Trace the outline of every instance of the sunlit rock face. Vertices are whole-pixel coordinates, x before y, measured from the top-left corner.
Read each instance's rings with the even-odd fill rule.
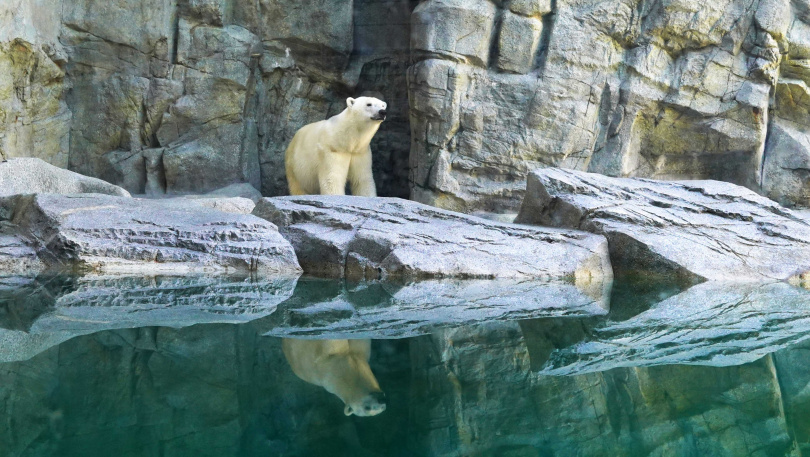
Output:
[[[567,280],[584,289],[593,289],[597,297],[613,277],[607,254],[607,243],[602,236],[579,231],[523,226],[492,221],[436,208],[402,199],[341,196],[297,196],[260,199],[253,214],[271,221],[293,245],[305,272],[331,277],[342,277],[358,279],[415,278],[511,278]]]
[[[807,205],[807,128],[803,125],[807,110],[807,22],[804,2],[735,0],[707,3],[680,0],[650,3],[632,0],[531,2],[446,1],[430,0],[421,2],[413,14],[412,49],[416,62],[409,70],[408,80],[411,97],[413,196],[418,201],[466,211],[493,209],[504,211],[517,207],[527,172],[542,166],[557,166],[618,176],[633,176],[666,179],[718,179],[760,190],[784,203]]]
[[[798,0],[724,0],[710,4],[689,0],[650,3],[637,0],[525,0],[506,2],[483,0],[202,0],[161,1],[117,0],[101,10],[90,0],[8,0],[0,11],[0,128],[0,157],[31,156],[118,184],[135,194],[205,192],[237,182],[249,182],[266,196],[287,194],[282,153],[297,128],[342,111],[345,98],[366,93],[388,101],[390,115],[372,144],[379,193],[463,211],[515,212],[520,201],[527,173],[541,166],[558,166],[613,175],[674,179],[718,179],[743,185],[789,205],[809,205],[808,197],[808,67],[810,35],[806,5]]]
[[[249,183],[269,195],[287,194],[282,155],[294,132],[305,124],[327,118],[343,109],[346,97],[367,93],[388,101],[389,117],[372,144],[379,194],[407,198],[410,137],[406,75],[409,62],[410,15],[416,0],[321,0],[303,1],[181,0],[176,2],[123,0],[99,8],[90,0],[11,0],[0,7],[0,158],[37,156],[50,163],[123,186],[132,193],[170,194],[211,191],[237,182]]]
[[[38,195],[21,195],[0,199],[0,219],[4,231],[19,240],[45,264],[54,269],[71,269],[149,274],[203,272],[255,272],[261,274],[300,274],[300,268],[292,246],[279,233],[274,225],[251,215],[216,210],[191,199],[151,200],[93,194],[69,195],[42,194]]]
[[[798,279],[810,271],[810,221],[801,213],[788,210],[774,202],[740,186],[716,181],[688,181],[666,182],[629,178],[612,178],[597,174],[556,168],[544,168],[532,172],[529,176],[526,195],[516,222],[585,230],[605,235],[610,246],[611,260],[617,275],[636,272],[677,278],[686,283],[704,280],[781,280]]]

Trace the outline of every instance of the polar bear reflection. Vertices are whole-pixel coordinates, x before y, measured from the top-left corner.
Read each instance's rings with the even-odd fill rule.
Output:
[[[283,338],[282,343],[283,352],[294,373],[304,381],[323,387],[340,398],[345,404],[344,412],[347,416],[353,414],[360,416],[374,416],[386,410],[385,394],[381,390],[377,381],[368,364],[370,353],[371,340],[307,340]]]

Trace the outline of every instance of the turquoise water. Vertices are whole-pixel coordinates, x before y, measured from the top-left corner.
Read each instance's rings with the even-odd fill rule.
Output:
[[[0,456],[570,456],[773,456],[810,454],[810,316],[810,291],[784,284],[703,284],[687,287],[616,284],[610,292],[610,312],[559,285],[491,283],[492,295],[481,284],[456,282],[421,285],[353,285],[317,279],[52,277],[3,279],[0,289]],[[370,368],[386,396],[386,410],[373,417],[346,416],[339,397],[295,376],[282,350],[282,337],[310,338],[371,338]],[[509,288],[522,287],[528,304],[506,300]],[[494,296],[510,309],[499,314],[490,308]]]

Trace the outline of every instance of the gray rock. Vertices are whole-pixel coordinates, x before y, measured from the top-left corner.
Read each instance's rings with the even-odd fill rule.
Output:
[[[554,347],[549,351],[536,351],[537,360],[532,360],[533,367],[543,374],[554,375],[567,375],[604,371],[619,367],[633,367],[663,365],[695,365],[724,366],[739,365],[752,362],[768,354],[810,338],[810,310],[806,307],[810,299],[810,291],[783,283],[743,283],[707,282],[692,287],[681,293],[658,302],[645,311],[624,321],[601,319],[595,321],[569,324],[572,328],[579,327],[578,331],[564,331],[565,325],[558,326],[542,321],[521,324],[523,329],[534,338],[549,341],[538,346]],[[572,341],[551,343],[562,334],[580,336]],[[613,302],[614,309],[623,303]]]
[[[238,184],[235,184],[218,189],[207,193],[205,196],[216,197],[239,197],[249,199],[255,202],[262,198],[261,193],[249,183],[242,183]]]
[[[612,278],[604,238],[576,231],[526,227],[490,221],[447,211],[400,199],[339,196],[298,196],[260,199],[253,214],[273,222],[285,237],[291,241],[305,272],[336,277],[375,279],[444,277],[449,278],[531,278],[566,279],[581,288],[601,291]]]
[[[3,200],[0,206],[23,237],[34,241],[40,259],[53,267],[68,267],[108,272],[139,272],[153,274],[162,273],[255,271],[261,274],[298,274],[300,269],[291,245],[280,236],[275,226],[253,216],[216,211],[192,202],[180,200],[146,200],[97,195],[79,195],[65,196],[43,195],[11,197]]]
[[[578,289],[575,285],[561,281],[549,281],[526,279],[444,279],[407,282],[367,282],[345,284],[341,281],[302,277],[299,281],[293,298],[283,303],[272,315],[261,322],[268,335],[287,337],[311,337],[335,339],[352,338],[402,338],[431,333],[440,328],[496,321],[550,317],[584,317],[606,314],[608,307],[608,290],[602,291],[602,295],[594,295],[595,291]]]
[[[245,214],[251,214],[255,207],[254,201],[250,199],[241,197],[220,197],[204,195],[200,196],[193,195],[183,197],[187,200],[201,206],[228,213]]]
[[[671,182],[624,178],[611,178],[596,174],[545,167],[530,173],[526,196],[516,222],[579,229],[605,235],[608,239],[612,264],[617,275],[632,272],[660,274],[678,278],[686,283],[703,280],[785,280],[799,276],[810,270],[810,221],[770,200],[740,186],[716,181],[693,181]]]
[[[8,196],[18,194],[31,194],[40,193],[63,194],[95,193],[129,197],[129,194],[126,190],[98,179],[88,177],[56,167],[36,158],[16,158],[0,163],[0,196]]]

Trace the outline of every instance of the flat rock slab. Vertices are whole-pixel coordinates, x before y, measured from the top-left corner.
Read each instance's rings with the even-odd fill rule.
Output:
[[[177,328],[200,324],[221,323],[243,323],[269,315],[275,310],[277,305],[291,297],[295,288],[297,277],[252,278],[243,276],[160,276],[156,277],[107,275],[78,277],[70,276],[0,277],[0,362],[25,360],[67,339],[104,330],[156,326]]]
[[[529,175],[526,195],[516,222],[579,229],[605,235],[609,241],[611,260],[616,274],[632,271],[678,276],[692,282],[703,280],[784,280],[796,277],[810,270],[810,221],[743,187],[716,181],[659,181],[629,178],[612,178],[597,174],[554,168],[537,169]]]
[[[99,179],[89,177],[51,165],[41,159],[33,158],[14,158],[4,162],[0,162],[0,196],[6,196],[18,194],[34,194],[41,193],[64,194],[94,193],[130,197],[129,193],[124,189]]]
[[[69,195],[39,195],[10,197],[0,200],[0,208],[20,235],[35,247],[39,258],[49,266],[88,269],[104,272],[157,274],[203,272],[223,273],[252,271],[262,274],[299,274],[300,270],[293,248],[278,232],[274,225],[254,216],[222,212],[182,199],[162,200],[144,200],[93,194]]]
[[[609,370],[614,368],[665,365],[685,365],[731,366],[751,362],[782,348],[810,339],[810,291],[781,282],[760,283],[710,282],[696,285],[681,293],[661,301],[642,313],[618,323],[599,317],[591,321],[557,323],[550,327],[548,321],[521,322],[531,354],[533,347],[545,346],[553,348],[536,361],[537,350],[532,356],[532,364],[540,373],[550,375],[572,375]]]
[[[468,280],[450,279],[437,279],[416,281],[405,284],[379,282],[348,284],[341,280],[314,278],[301,278],[291,299],[279,305],[272,315],[262,319],[260,324],[271,336],[326,338],[403,338],[431,333],[440,328],[475,324],[483,322],[552,317],[579,317],[605,315],[608,308],[607,294],[594,298],[570,283],[520,279]]]
[[[267,197],[259,201],[253,214],[276,224],[281,233],[293,244],[304,272],[323,276],[371,279],[451,277],[460,278],[523,278],[568,279],[582,289],[592,288],[600,294],[604,283],[613,279],[604,237],[577,231],[529,227],[491,221],[396,198],[373,198],[342,196]]]

